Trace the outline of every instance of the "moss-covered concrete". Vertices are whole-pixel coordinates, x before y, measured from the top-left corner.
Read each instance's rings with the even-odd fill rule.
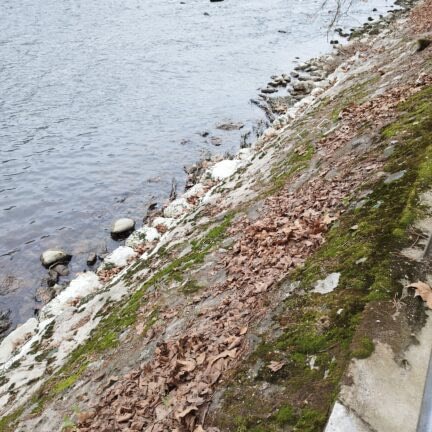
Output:
[[[396,253],[411,242],[410,231],[413,222],[421,216],[423,211],[419,203],[419,194],[432,186],[432,87],[427,87],[400,106],[397,120],[382,130],[381,138],[372,151],[381,152],[388,146],[390,140],[397,140],[396,150],[385,165],[385,172],[406,171],[401,179],[388,183],[381,179],[377,184],[368,184],[366,188],[374,190],[363,201],[361,206],[357,206],[356,193],[346,205],[349,209],[328,234],[326,243],[302,268],[292,273],[281,287],[282,290],[294,281],[298,283],[297,291],[284,302],[281,312],[274,316],[271,330],[261,336],[262,341],[253,351],[246,362],[237,372],[223,394],[221,406],[215,410],[211,422],[225,431],[322,431],[349,359],[369,357],[374,350],[374,343],[368,335],[357,331],[366,304],[391,300],[401,292],[400,277],[414,270]],[[310,291],[316,281],[333,272],[339,272],[341,276],[337,290],[326,295],[316,294]],[[273,361],[282,366],[274,373],[271,368]]]

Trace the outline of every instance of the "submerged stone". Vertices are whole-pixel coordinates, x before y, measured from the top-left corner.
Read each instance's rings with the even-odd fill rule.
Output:
[[[97,260],[97,256],[96,253],[91,253],[87,258],[86,262],[88,266],[91,266],[95,264]]]

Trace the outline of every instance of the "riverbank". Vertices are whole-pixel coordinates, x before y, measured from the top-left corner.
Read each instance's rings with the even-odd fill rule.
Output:
[[[60,286],[65,287],[76,274],[87,269],[87,257],[93,253],[103,256],[119,246],[110,237],[109,229],[114,220],[123,217],[132,217],[140,228],[149,204],[165,202],[174,177],[182,187],[186,178],[183,168],[208,155],[236,153],[240,145],[253,143],[263,128],[256,122],[265,119],[261,111],[247,102],[257,96],[272,74],[289,73],[299,55],[302,61],[325,52],[330,48],[326,33],[330,15],[321,12],[320,0],[269,0],[264,7],[261,0],[212,2],[162,0],[151,8],[143,7],[141,0],[132,0],[127,7],[119,3],[79,0],[71,6],[67,0],[32,3],[30,7],[12,0],[5,0],[0,6],[0,12],[9,18],[0,22],[0,55],[7,60],[0,84],[3,103],[3,115],[0,120],[2,143],[0,147],[0,225],[3,233],[0,245],[0,311],[8,311],[12,329],[32,316],[41,305],[35,295],[38,289],[47,287],[46,272],[40,264],[39,255],[47,249],[61,249],[73,256],[69,264],[70,275],[60,277]],[[353,0],[349,15],[342,15],[340,25],[346,31],[371,17],[374,21],[396,7],[388,0],[361,1]],[[219,129],[220,123],[244,124],[240,130]],[[0,339],[8,332],[6,320],[0,334]],[[43,17],[43,22],[35,21],[34,16]]]
[[[425,373],[424,357],[413,351],[428,351],[429,319],[424,303],[413,295],[412,282],[430,283],[428,238],[431,233],[429,195],[432,179],[430,162],[432,65],[429,20],[423,20],[431,10],[430,0],[411,15],[398,18],[379,34],[363,35],[322,62],[329,66],[324,89],[298,102],[279,118],[250,149],[243,149],[234,159],[213,161],[188,193],[171,203],[126,245],[113,252],[97,272],[84,272],[40,311],[39,319],[32,319],[9,335],[0,345],[2,430],[76,430],[89,431],[134,430],[237,431],[323,430],[330,415],[329,430],[342,430],[330,412],[338,392],[338,418],[361,424],[364,430],[413,430]],[[360,392],[359,371],[378,383],[385,379],[387,394],[402,402],[390,418],[385,410],[356,411],[356,405],[369,406],[384,404],[376,390]],[[392,368],[374,374],[374,365],[385,356]],[[390,379],[389,372],[403,372],[406,385]],[[403,397],[410,385],[411,406],[405,406]],[[402,408],[413,413],[401,421]],[[351,408],[361,420],[349,418]]]

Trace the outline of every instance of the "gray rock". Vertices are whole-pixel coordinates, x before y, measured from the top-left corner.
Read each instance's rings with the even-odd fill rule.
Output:
[[[70,255],[65,252],[61,250],[47,250],[42,254],[40,258],[42,263],[45,267],[49,267],[57,263],[62,263],[69,262],[71,258],[71,255]]]
[[[48,272],[48,278],[47,280],[48,286],[54,286],[57,282],[59,278],[59,275],[54,269],[50,269]]]
[[[11,326],[12,323],[10,319],[10,311],[8,310],[6,311],[0,311],[0,339],[4,336]]]
[[[294,70],[297,70],[302,71],[309,67],[309,64],[307,63],[301,63],[295,67],[294,66]]]
[[[219,129],[227,131],[238,130],[239,130],[243,128],[244,126],[244,124],[240,122],[237,123],[233,122],[229,122],[225,123],[221,123],[216,126],[218,130]]]
[[[400,179],[405,175],[406,171],[407,170],[403,170],[392,174],[387,177],[384,181],[385,184],[389,184]]]
[[[120,235],[128,233],[134,230],[135,226],[135,222],[133,219],[129,218],[123,218],[116,220],[111,229],[111,234],[116,235]]]
[[[97,259],[97,257],[96,253],[92,253],[87,257],[87,261],[86,261],[88,266],[92,266],[96,263]]]
[[[294,84],[293,83],[293,88],[296,92],[300,92],[308,94],[309,93],[310,93],[315,86],[313,82],[309,81],[301,81]]]
[[[296,78],[300,81],[309,81],[311,80],[311,76],[308,74],[307,74],[301,73],[303,74],[298,74],[300,75]]]
[[[277,89],[275,88],[268,87],[263,89],[260,91],[264,94],[269,94],[277,92]]]
[[[41,287],[36,290],[35,297],[36,301],[41,303],[44,305],[48,303],[54,298],[56,294],[54,288],[52,287]]]
[[[68,276],[69,274],[69,270],[67,266],[63,264],[58,264],[51,268],[56,272],[57,272],[59,276]]]
[[[391,146],[386,147],[383,153],[383,155],[386,159],[387,158],[394,154],[395,148],[395,146],[389,145]]]
[[[372,138],[368,135],[363,135],[353,139],[351,142],[351,147],[354,149],[359,147],[368,148],[371,146],[372,142]]]

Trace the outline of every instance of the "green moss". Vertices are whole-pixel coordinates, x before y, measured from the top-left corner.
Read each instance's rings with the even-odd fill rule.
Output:
[[[302,410],[299,421],[295,424],[295,430],[303,432],[321,432],[326,422],[326,417],[327,419],[326,413],[321,412],[310,408],[306,408]]]
[[[75,384],[80,377],[82,373],[86,370],[87,365],[83,364],[74,374],[63,379],[57,382],[53,388],[54,393],[57,394],[61,393]]]
[[[14,361],[11,365],[10,368],[10,369],[14,369],[19,367],[21,365],[21,361],[19,360]]]
[[[76,431],[77,429],[76,425],[74,421],[68,417],[64,417],[63,422],[61,428],[62,431]]]
[[[0,419],[0,432],[13,432],[16,430],[14,425],[23,413],[24,409],[23,406],[12,413],[8,415],[4,416]]]
[[[311,141],[307,140],[306,142],[299,144],[297,148],[289,153],[289,156],[272,169],[272,188],[266,194],[272,194],[283,187],[292,176],[297,172],[301,171],[307,167],[315,152],[315,149]]]
[[[187,295],[191,295],[196,293],[200,291],[203,288],[194,280],[190,280],[183,286],[182,287],[180,291],[184,294]]]
[[[275,422],[280,426],[288,425],[294,423],[296,419],[296,416],[294,410],[292,406],[288,405],[289,406],[284,406],[279,409],[274,418]]]
[[[357,346],[352,352],[353,357],[360,359],[364,359],[370,356],[373,352],[375,347],[373,341],[368,337],[363,337],[357,342]]]

